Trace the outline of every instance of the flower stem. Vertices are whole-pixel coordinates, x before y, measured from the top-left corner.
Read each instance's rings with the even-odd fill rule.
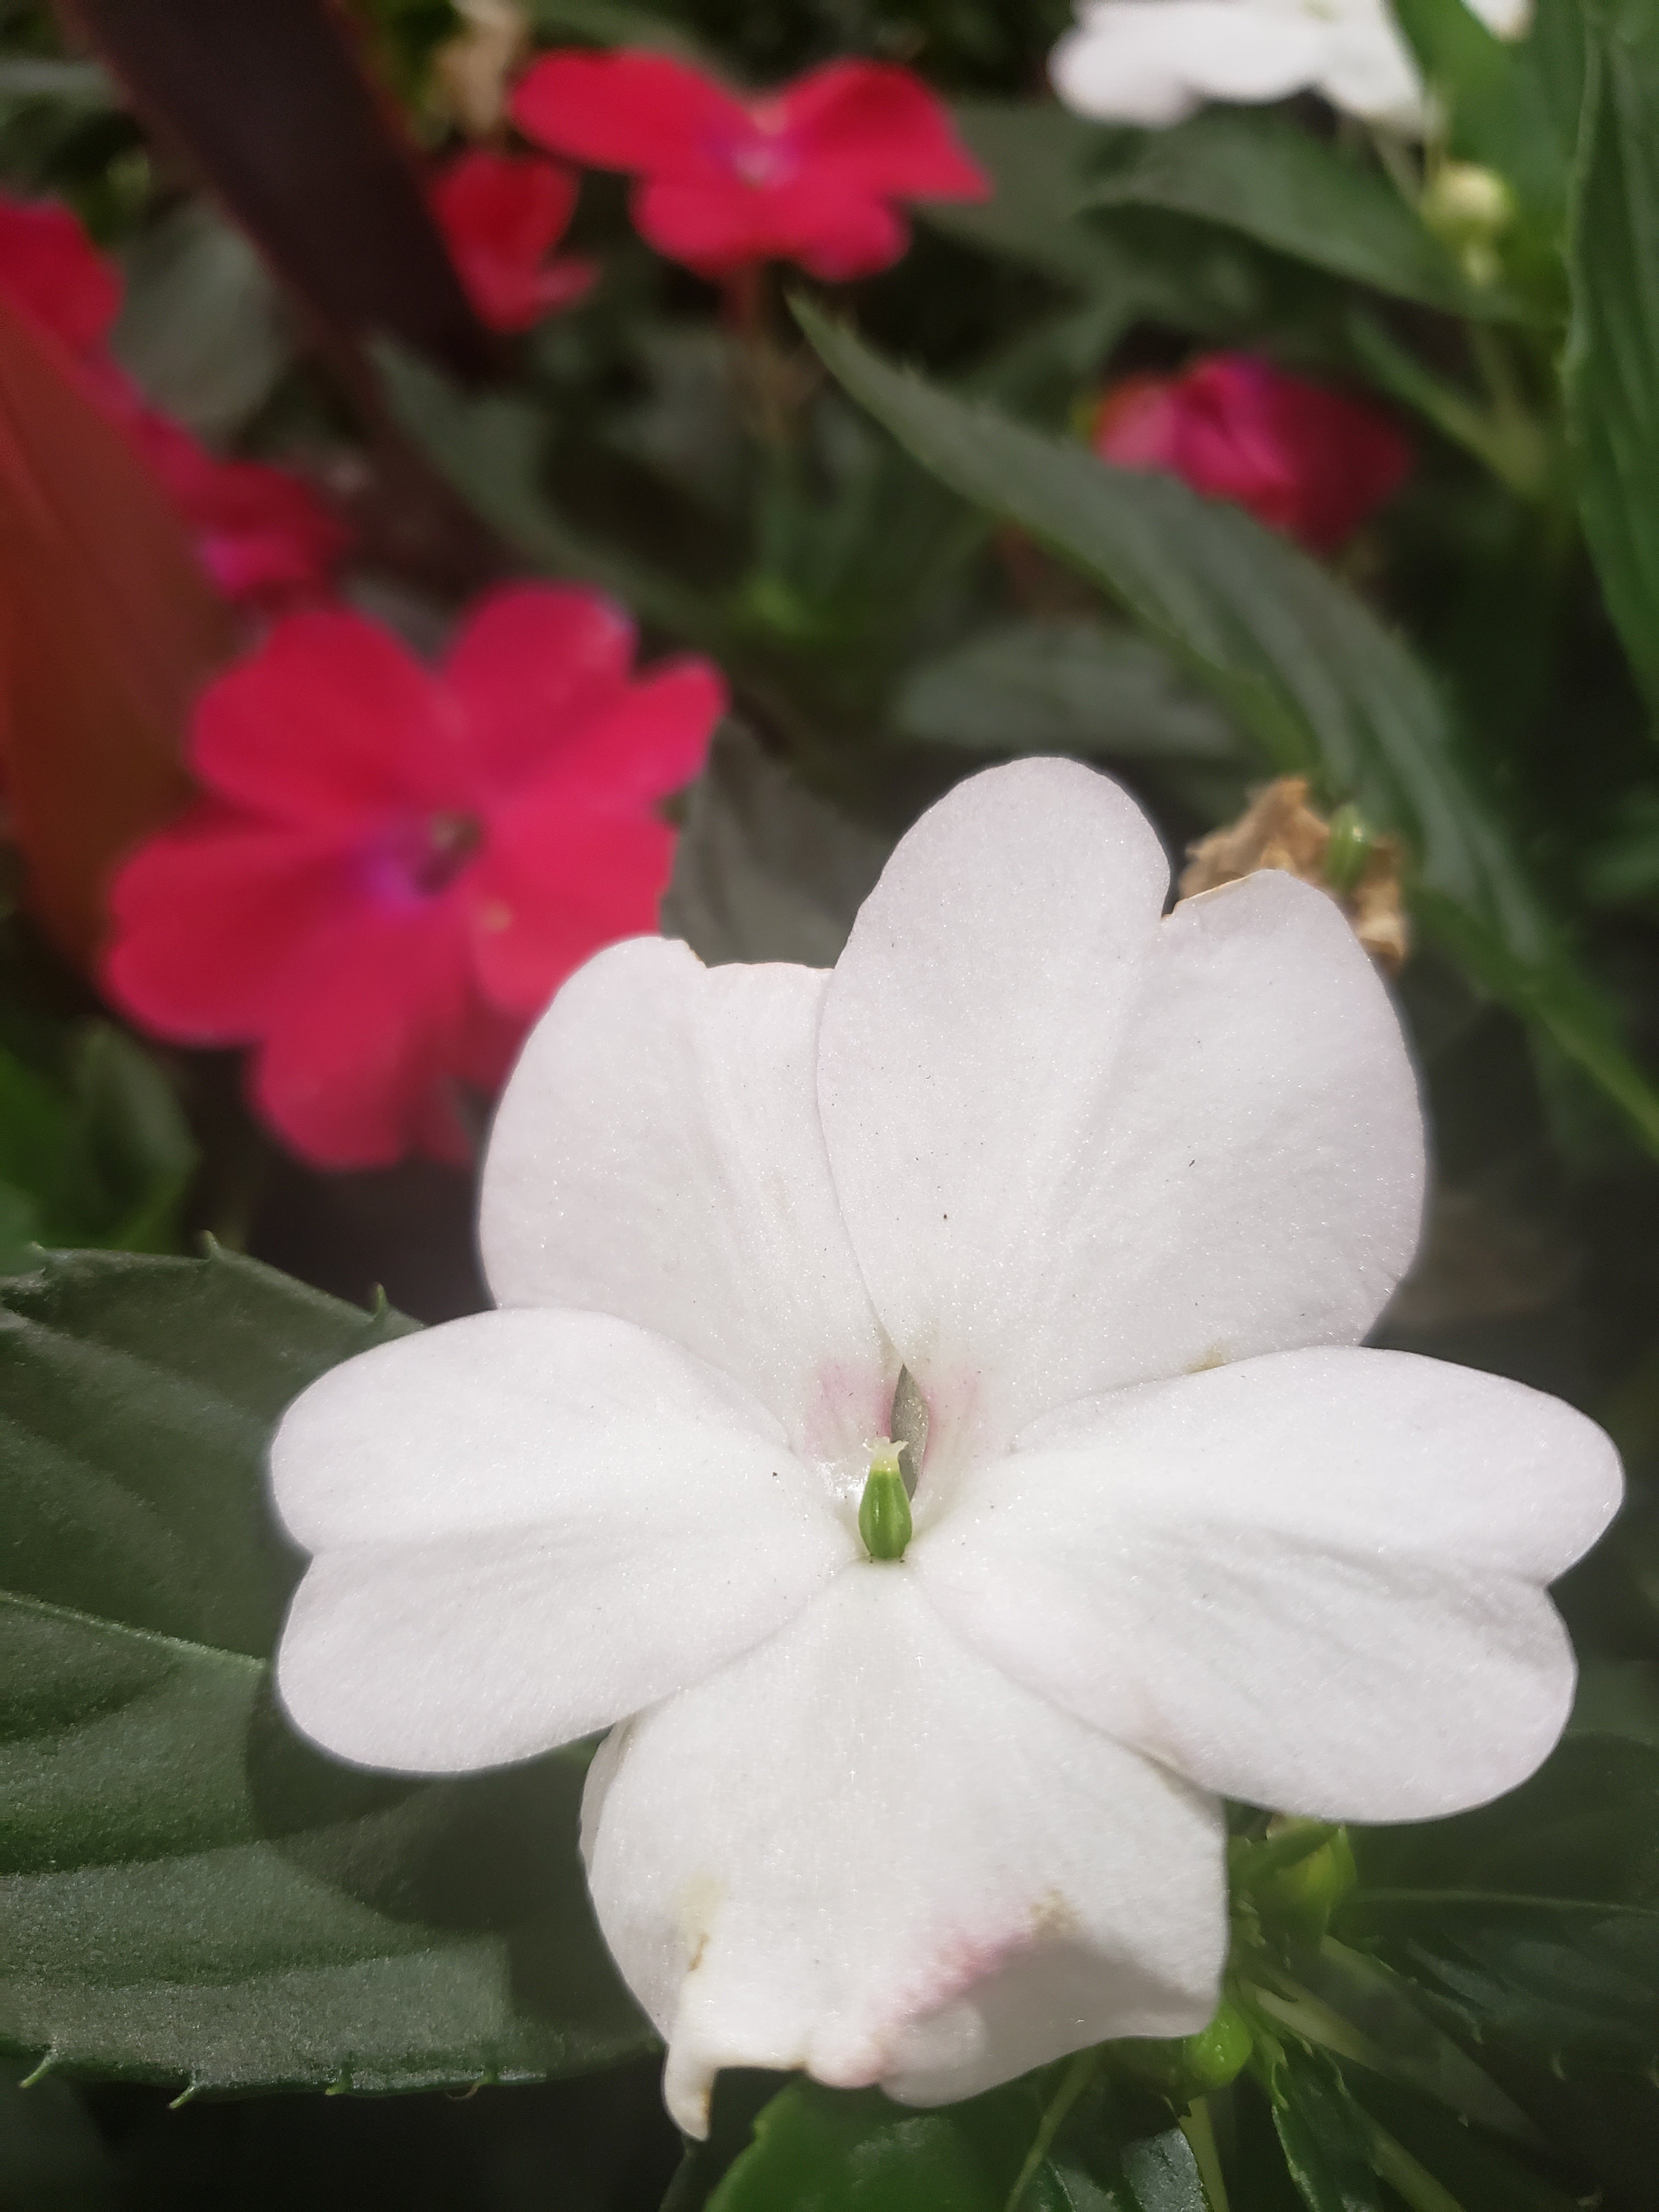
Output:
[[[1210,2212],[1229,2212],[1229,2198],[1208,2102],[1206,2098],[1196,2099],[1178,2124],[1194,2154]]]
[[[1097,2046],[1075,2053],[1043,2113],[1030,2149],[1007,2199],[1005,2212],[1018,2212],[1023,2198],[1042,2165],[1066,2118],[1091,2082],[1099,2065],[1102,2053]]]

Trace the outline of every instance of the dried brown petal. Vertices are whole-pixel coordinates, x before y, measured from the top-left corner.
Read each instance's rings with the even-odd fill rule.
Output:
[[[1408,925],[1401,905],[1399,844],[1393,838],[1371,839],[1358,872],[1345,890],[1334,887],[1327,872],[1333,825],[1308,804],[1309,782],[1298,775],[1279,778],[1256,792],[1241,817],[1192,844],[1177,888],[1187,898],[1265,868],[1279,868],[1323,890],[1341,905],[1364,950],[1390,973],[1399,972],[1410,950]]]

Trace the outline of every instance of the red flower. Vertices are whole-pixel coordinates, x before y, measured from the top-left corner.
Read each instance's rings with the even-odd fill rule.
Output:
[[[100,349],[121,307],[122,288],[119,275],[93,246],[73,212],[55,200],[24,201],[0,192],[0,285],[9,300],[80,358]]]
[[[221,460],[173,420],[151,407],[105,349],[123,295],[119,273],[94,246],[73,213],[58,202],[21,202],[0,193],[0,292],[76,356],[82,389],[126,434],[162,484],[194,536],[197,557],[222,597],[270,613],[322,592],[349,543],[349,533],[336,513],[302,478],[288,471],[258,463]]]
[[[1243,354],[1208,356],[1176,377],[1131,377],[1107,393],[1097,415],[1091,442],[1101,457],[1122,467],[1170,471],[1205,495],[1234,501],[1319,554],[1334,552],[1402,483],[1412,465],[1412,447],[1389,420],[1374,409]]]
[[[957,143],[945,107],[916,77],[899,67],[840,60],[813,70],[769,97],[743,100],[687,65],[655,53],[625,51],[609,53],[556,52],[535,63],[512,97],[512,117],[526,136],[571,159],[638,174],[632,210],[638,229],[660,252],[714,278],[768,258],[791,259],[830,282],[867,275],[896,261],[908,246],[908,228],[892,204],[901,200],[985,198],[989,182]]]
[[[571,305],[590,288],[597,273],[592,263],[575,258],[547,258],[569,222],[580,189],[575,175],[562,166],[535,156],[517,157],[478,149],[450,161],[434,179],[431,192],[433,211],[461,280],[480,318],[495,331],[516,331],[530,328],[550,313]]]
[[[220,459],[167,417],[134,398],[122,419],[131,438],[162,484],[193,534],[196,555],[222,597],[273,614],[322,595],[350,543],[350,532],[334,509],[303,478],[290,471],[265,464]]]
[[[489,596],[459,635],[441,670],[428,672],[380,627],[346,611],[304,611],[277,623],[257,653],[203,694],[192,731],[192,764],[206,793],[178,824],[153,838],[118,872],[110,897],[116,933],[104,972],[112,998],[159,1034],[198,1045],[256,1044],[252,1094],[261,1113],[299,1152],[331,1167],[386,1164],[413,1147],[453,1159],[465,1156],[455,1085],[497,1086],[525,1029],[566,975],[607,942],[654,928],[674,841],[655,804],[698,774],[725,697],[719,676],[707,663],[680,659],[634,680],[632,625],[603,599],[578,589],[515,586]]]

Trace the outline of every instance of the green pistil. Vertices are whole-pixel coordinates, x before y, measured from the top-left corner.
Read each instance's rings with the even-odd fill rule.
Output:
[[[870,1559],[878,1561],[901,1560],[912,1534],[912,1516],[902,1476],[898,1447],[884,1442],[874,1454],[859,1508],[858,1526]]]

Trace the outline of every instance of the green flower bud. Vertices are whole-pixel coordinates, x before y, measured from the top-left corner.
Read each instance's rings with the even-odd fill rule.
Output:
[[[872,1560],[895,1561],[902,1559],[912,1534],[912,1517],[897,1446],[884,1443],[874,1454],[859,1508],[858,1522],[860,1535]]]
[[[1322,867],[1327,884],[1340,896],[1346,896],[1356,887],[1372,850],[1372,837],[1358,810],[1349,803],[1338,808],[1329,823],[1329,836]]]
[[[1345,1829],[1323,1833],[1323,1839],[1303,1856],[1273,1867],[1250,1885],[1262,1918],[1298,1939],[1311,1942],[1322,1937],[1335,1911],[1357,1885],[1357,1864]],[[1294,1820],[1279,1815],[1268,1828],[1269,1843],[1293,1839],[1300,1831],[1323,1832],[1326,1824]]]
[[[1425,223],[1456,253],[1472,283],[1481,285],[1493,283],[1501,270],[1495,243],[1515,219],[1515,203],[1508,185],[1498,173],[1473,163],[1449,161],[1441,165],[1427,185],[1419,204]]]
[[[1255,2040],[1249,2024],[1237,2008],[1224,1997],[1206,2028],[1184,2039],[1181,2046],[1181,2068],[1194,2096],[1203,2095],[1226,2087],[1241,2073],[1251,2057]]]

